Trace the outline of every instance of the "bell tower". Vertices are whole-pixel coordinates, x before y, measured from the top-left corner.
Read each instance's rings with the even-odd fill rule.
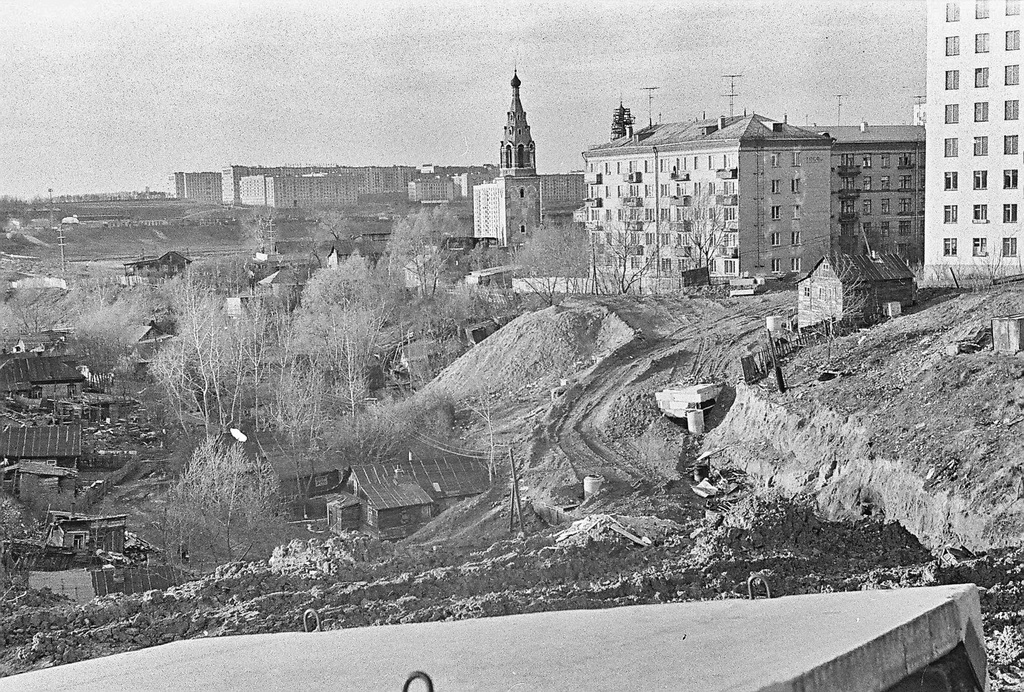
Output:
[[[532,138],[525,111],[520,100],[520,91],[521,81],[516,71],[511,81],[512,99],[500,147],[499,160],[502,177],[531,177],[536,175],[535,143]]]

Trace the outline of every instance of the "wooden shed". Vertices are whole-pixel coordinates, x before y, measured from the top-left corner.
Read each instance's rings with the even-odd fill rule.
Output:
[[[1024,314],[1011,316],[992,318],[993,349],[995,353],[1014,354],[1024,350]]]
[[[53,425],[46,426],[10,427],[0,430],[0,458],[10,461],[42,461],[53,466],[76,469],[82,454],[81,425]]]
[[[883,305],[898,301],[903,309],[916,303],[916,277],[904,260],[896,254],[849,255],[836,253],[822,258],[798,284],[798,326],[803,327],[824,323],[871,324],[883,316]]]
[[[361,500],[360,530],[379,538],[395,540],[409,536],[429,521],[433,514],[433,498],[417,484],[413,476],[399,465],[372,464],[353,467],[347,483],[347,491]]]

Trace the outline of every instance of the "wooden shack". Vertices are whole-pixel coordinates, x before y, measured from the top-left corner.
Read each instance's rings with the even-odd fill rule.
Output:
[[[378,538],[396,540],[409,536],[429,521],[433,514],[433,498],[418,485],[410,473],[399,465],[369,464],[371,465],[353,466],[347,482],[347,492],[361,500],[360,530]]]
[[[1024,315],[992,318],[992,326],[993,348],[994,352],[1012,355],[1024,350]]]
[[[77,494],[78,471],[72,469],[35,461],[26,461],[21,463],[0,467],[0,477],[4,489],[40,516],[46,511],[52,509],[70,509],[74,504]]]
[[[898,301],[905,310],[916,302],[916,277],[904,260],[896,254],[849,255],[837,253],[822,258],[798,284],[798,324],[800,328],[820,324],[871,324],[882,318],[884,304]]]
[[[65,358],[56,356],[8,355],[0,358],[0,394],[18,394],[31,399],[51,398],[49,399],[76,398],[81,396],[86,376]]]
[[[46,426],[10,427],[0,430],[0,459],[5,459],[9,462],[22,461],[40,461],[53,466],[75,469],[82,455],[81,425],[53,425]]]
[[[67,512],[50,512],[48,518],[48,530],[45,545],[72,550],[78,558],[86,559],[95,556],[97,550],[120,554],[124,552],[127,515],[90,516],[74,514]]]
[[[327,513],[327,529],[335,533],[339,533],[359,530],[363,512],[359,498],[351,494],[342,492],[333,494],[325,497]]]

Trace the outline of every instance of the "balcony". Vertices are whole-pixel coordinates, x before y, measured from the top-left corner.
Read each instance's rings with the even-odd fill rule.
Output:
[[[738,176],[738,168],[723,168],[721,169],[717,169],[716,174],[719,179],[736,179]]]
[[[677,206],[688,207],[692,206],[692,196],[687,195],[683,195],[672,199],[671,206]]]
[[[687,172],[677,171],[673,171],[670,175],[670,179],[680,181],[690,181],[690,174]]]
[[[839,165],[836,170],[839,176],[850,177],[859,175],[861,171],[860,166],[856,165]]]
[[[736,206],[738,203],[738,195],[734,194],[727,194],[725,195],[716,195],[715,199],[716,205],[731,206]]]
[[[639,197],[626,197],[622,198],[622,202],[623,206],[636,208],[644,206],[643,198]]]
[[[861,194],[861,190],[854,188],[845,188],[838,191],[838,197],[841,199],[852,199],[857,197]]]
[[[585,200],[585,206],[589,208],[599,208],[603,207],[603,198],[593,198]]]
[[[738,247],[732,246],[718,246],[716,254],[719,257],[729,259],[734,259],[738,258]]]
[[[643,230],[644,221],[634,220],[626,220],[625,223],[625,230],[635,232]]]
[[[850,221],[858,219],[858,213],[855,211],[840,211],[839,216],[840,221]]]
[[[903,161],[898,163],[897,168],[900,170],[911,170],[916,168],[916,163],[907,161]]]
[[[642,183],[643,179],[642,177],[642,173],[638,171],[624,173],[622,178],[624,182],[631,183]]]
[[[598,185],[603,184],[603,174],[599,172],[594,172],[590,173],[585,173],[585,183],[587,184]]]
[[[739,225],[737,220],[731,220],[725,222],[726,230],[731,231],[738,231]]]

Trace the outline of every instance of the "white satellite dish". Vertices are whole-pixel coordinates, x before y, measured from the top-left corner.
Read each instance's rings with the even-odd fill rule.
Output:
[[[247,440],[247,436],[236,428],[231,428],[230,433],[234,439],[244,444]]]

